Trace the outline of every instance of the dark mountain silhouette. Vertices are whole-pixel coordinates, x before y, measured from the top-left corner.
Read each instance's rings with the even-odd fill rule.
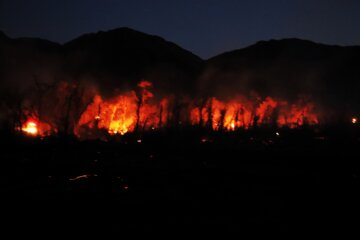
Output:
[[[64,45],[66,55],[67,71],[74,74],[88,74],[89,72],[100,78],[103,84],[113,86],[114,83],[112,79],[116,78],[125,84],[135,84],[139,79],[146,78],[153,82],[157,88],[168,90],[184,89],[189,90],[189,86],[193,85],[194,78],[199,72],[202,64],[202,60],[190,52],[183,49],[178,46],[159,37],[146,34],[127,28],[120,28],[111,31],[86,34]]]
[[[148,79],[154,83],[155,89],[159,89],[167,92],[194,93],[201,95],[213,95],[225,98],[240,94],[250,95],[254,92],[263,97],[268,96],[279,97],[292,100],[305,95],[312,97],[318,104],[328,112],[358,113],[360,102],[360,79],[360,46],[351,47],[331,46],[298,39],[292,39],[261,41],[249,47],[221,54],[205,61],[188,51],[157,36],[150,35],[127,28],[121,28],[113,30],[83,35],[63,45],[40,39],[27,38],[11,39],[0,31],[0,73],[3,91],[17,92],[20,87],[25,88],[33,85],[35,81],[49,82],[59,80],[83,80],[96,83],[103,92],[133,88],[142,79]]]
[[[50,82],[62,77],[62,69],[63,59],[61,56],[61,45],[50,41],[34,38],[24,38],[12,39],[8,37],[3,33],[0,33],[0,83],[1,95],[4,96],[4,92],[7,94],[24,94],[33,86],[35,81],[44,82]]]
[[[8,38],[4,32],[0,30],[0,41],[2,41]]]
[[[359,92],[360,88],[360,70],[359,66],[360,60],[360,46],[349,47],[331,46],[298,39],[285,39],[281,40],[261,41],[246,48],[224,53],[208,60],[199,82],[199,86],[207,94],[211,95],[215,94],[223,96],[238,94],[248,94],[253,91],[263,96],[267,95],[289,99],[294,99],[302,95],[309,95],[318,103],[329,112],[336,111],[343,111],[349,113],[358,111],[360,100]]]
[[[83,35],[76,39],[62,45],[45,40],[32,38],[9,39],[5,34],[0,33],[0,48],[1,78],[9,85],[32,85],[35,79],[44,82],[67,79],[71,80],[88,79],[92,82],[97,82],[99,88],[105,92],[109,92],[115,89],[124,89],[133,88],[140,80],[145,79],[152,81],[157,89],[176,92],[189,92],[202,67],[202,59],[178,46],[159,37],[150,35],[126,28],[120,28],[114,30]]]

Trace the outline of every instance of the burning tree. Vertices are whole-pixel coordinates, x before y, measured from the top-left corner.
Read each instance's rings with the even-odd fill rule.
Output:
[[[20,94],[6,106],[11,110],[15,130],[27,129],[38,135],[44,135],[54,133],[58,133],[62,135],[74,134],[83,138],[97,138],[101,136],[119,134],[123,135],[129,132],[138,132],[169,127],[178,128],[180,124],[187,124],[213,131],[233,131],[240,128],[245,129],[262,125],[281,127],[285,126],[293,128],[306,124],[313,125],[319,123],[314,104],[308,99],[302,98],[294,103],[270,97],[250,99],[243,96],[238,96],[227,101],[221,100],[215,97],[196,99],[171,95],[156,98],[152,90],[152,83],[144,80],[137,85],[137,89],[124,92],[111,98],[105,99],[93,89],[89,89],[84,82],[76,81],[59,81],[51,85],[43,85],[34,80],[35,91],[30,95],[33,97],[24,97]]]

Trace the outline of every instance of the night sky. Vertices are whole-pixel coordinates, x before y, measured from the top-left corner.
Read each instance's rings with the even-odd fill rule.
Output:
[[[203,58],[207,58],[223,52],[248,46],[260,40],[277,39],[295,37],[329,44],[348,45],[360,45],[360,1],[356,0],[236,0],[147,0],[14,0],[0,0],[0,30],[4,31],[9,37],[39,37],[62,43],[66,42],[84,33],[108,30],[120,27],[129,27],[150,34],[158,35],[191,51]]]

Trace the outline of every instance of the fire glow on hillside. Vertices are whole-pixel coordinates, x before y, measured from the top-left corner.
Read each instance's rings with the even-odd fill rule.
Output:
[[[153,86],[151,82],[147,81],[142,81],[137,85],[137,90],[129,91],[111,98],[105,99],[99,94],[95,94],[92,101],[84,109],[73,128],[74,134],[79,137],[86,138],[92,131],[92,137],[97,130],[105,131],[111,135],[119,134],[123,135],[128,132],[154,130],[181,125],[197,126],[216,131],[234,131],[238,129],[246,129],[257,126],[270,126],[296,128],[305,124],[312,125],[319,124],[319,120],[312,102],[301,99],[295,103],[290,103],[284,100],[267,97],[263,99],[259,97],[252,99],[247,98],[244,96],[238,96],[229,101],[223,101],[215,97],[196,99],[183,98],[181,101],[173,96],[157,98],[151,90]],[[22,131],[30,135],[46,135],[58,130],[50,131],[49,127],[55,124],[46,123],[39,120],[28,119],[22,126]]]
[[[310,102],[300,101],[296,104],[289,104],[287,101],[277,100],[267,96],[263,101],[259,98],[252,102],[244,97],[238,97],[231,101],[221,101],[214,97],[209,98],[205,100],[186,100],[181,109],[171,96],[157,101],[154,100],[154,95],[150,90],[152,84],[146,80],[138,84],[140,92],[131,91],[127,93],[104,101],[101,96],[97,95],[81,116],[75,132],[77,135],[81,135],[82,132],[96,128],[105,130],[112,134],[123,134],[137,130],[152,130],[165,127],[174,124],[182,124],[187,123],[194,126],[207,127],[215,131],[222,130],[233,131],[240,128],[246,129],[255,125],[275,125],[279,127],[285,127],[295,128],[305,124],[314,125],[319,123],[318,118],[314,111],[314,105]]]

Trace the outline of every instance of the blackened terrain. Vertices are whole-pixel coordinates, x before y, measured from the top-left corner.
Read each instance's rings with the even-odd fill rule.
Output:
[[[15,234],[20,230],[29,233],[41,233],[49,231],[53,233],[114,233],[118,234],[151,231],[161,232],[168,231],[234,232],[255,234],[284,233],[300,234],[314,232],[339,233],[356,231],[358,225],[360,173],[359,156],[359,127],[347,126],[340,129],[317,129],[305,128],[296,130],[267,128],[225,133],[209,132],[193,128],[163,132],[153,132],[113,137],[109,142],[93,141],[79,141],[69,138],[31,138],[18,136],[2,139],[1,166],[1,186],[3,226]]]

